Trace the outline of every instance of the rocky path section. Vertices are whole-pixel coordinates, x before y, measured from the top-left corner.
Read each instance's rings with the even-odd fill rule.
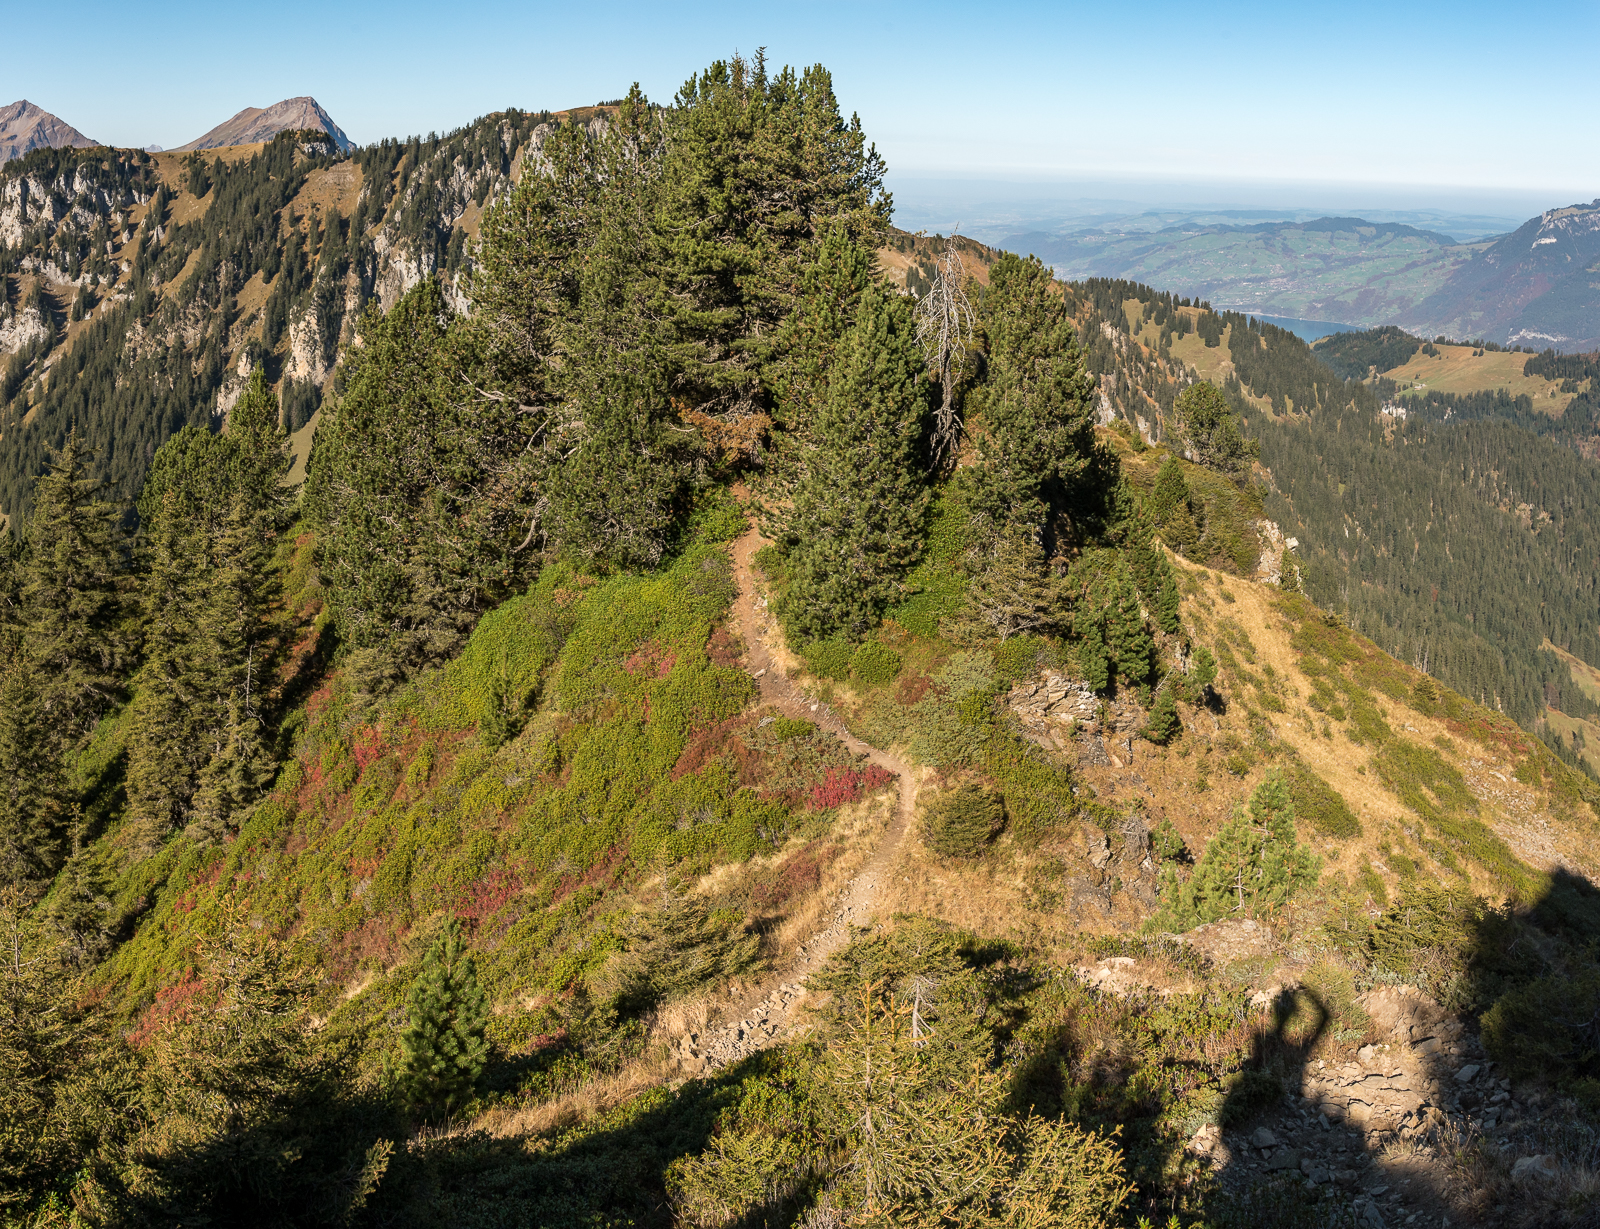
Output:
[[[876,913],[881,888],[911,827],[917,792],[916,777],[909,763],[854,736],[827,705],[801,691],[787,676],[781,630],[754,582],[752,557],[765,542],[753,526],[733,544],[734,578],[738,593],[732,609],[734,625],[746,648],[745,668],[759,687],[759,703],[792,718],[808,720],[835,735],[852,752],[896,775],[899,797],[895,815],[866,864],[843,888],[826,913],[825,921],[770,978],[726,1014],[733,1022],[701,1034],[691,1032],[677,1039],[674,1048],[681,1067],[689,1071],[715,1070],[790,1036],[796,1025],[796,1010],[806,996],[803,980],[846,943],[854,929],[866,926]]]

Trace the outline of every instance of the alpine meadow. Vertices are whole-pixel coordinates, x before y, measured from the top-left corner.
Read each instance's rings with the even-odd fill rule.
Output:
[[[493,113],[453,132],[355,146],[312,98],[249,109],[179,152],[106,148],[35,107],[0,177],[0,1221],[6,1226],[528,1226],[537,1229],[1194,1229],[1600,1225],[1600,422],[1597,356],[1376,327],[1317,341],[1192,296],[1106,276],[1066,282],[1039,257],[896,227],[885,162],[822,66],[775,69],[762,53],[712,62],[663,104],[640,91],[587,107]]]

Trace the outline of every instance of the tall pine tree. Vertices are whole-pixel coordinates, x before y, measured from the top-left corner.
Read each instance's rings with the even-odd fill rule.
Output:
[[[855,325],[848,334],[814,427],[816,442],[785,523],[791,582],[783,612],[791,627],[806,640],[822,639],[838,634],[858,639],[875,624],[920,552],[927,497],[919,462],[928,406],[921,358],[908,302],[882,286],[871,282],[862,294]]]
[[[174,830],[194,820],[194,836],[219,840],[272,776],[262,684],[273,642],[270,616],[280,585],[271,553],[287,517],[287,499],[279,481],[289,465],[277,405],[258,370],[219,436],[195,427],[177,433],[155,457],[139,507],[145,527],[141,603],[145,629],[145,663],[140,674],[130,733],[128,791],[140,846],[148,851]],[[204,806],[196,801],[204,782]]]
[[[38,483],[21,595],[27,650],[35,666],[41,711],[57,747],[69,747],[84,739],[119,694],[125,653],[119,627],[122,609],[118,583],[123,561],[112,507],[96,497],[102,484],[88,473],[89,454],[74,427]]]
[[[1072,503],[1073,487],[1087,478],[1094,450],[1091,378],[1085,373],[1070,314],[1048,268],[1032,256],[1026,260],[1007,254],[995,262],[982,307],[982,325],[987,343],[989,378],[969,398],[969,428],[977,437],[978,462],[961,473],[979,533],[993,534],[1009,523],[1029,528],[1040,536],[1047,556],[1054,554],[1063,529],[1056,517]]]
[[[39,889],[59,864],[65,806],[64,787],[36,692],[30,663],[18,652],[0,658],[0,883],[30,895]]]
[[[206,753],[202,735],[206,688],[200,664],[205,655],[198,636],[196,603],[199,599],[197,574],[204,576],[203,538],[185,531],[183,518],[177,513],[178,493],[169,490],[146,515],[145,571],[139,591],[144,630],[144,662],[137,679],[130,728],[127,792],[137,845],[148,853],[184,821]]]

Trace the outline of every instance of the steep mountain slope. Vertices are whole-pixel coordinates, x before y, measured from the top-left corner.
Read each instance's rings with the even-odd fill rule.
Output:
[[[46,339],[22,367],[6,438],[67,437],[36,485],[25,540],[0,543],[0,1023],[0,1202],[18,1224],[163,1224],[833,1229],[911,1225],[1348,1229],[1353,1224],[1585,1225],[1600,1207],[1589,1163],[1600,1080],[1600,788],[1511,719],[1548,690],[1519,635],[1594,657],[1592,474],[1576,451],[1496,418],[1418,423],[1382,411],[1386,386],[1339,378],[1290,334],[1126,281],[1060,285],[1039,262],[891,230],[881,162],[819,68],[774,71],[763,57],[714,63],[663,109],[634,92],[600,117],[502,114],[438,141],[368,147],[350,160],[299,132],[213,156],[29,154],[7,258]],[[39,307],[61,273],[120,297],[59,347]],[[114,495],[139,495],[136,536],[99,499],[74,419],[116,462]],[[286,435],[330,380],[305,483],[290,487]],[[1421,663],[1385,651],[1424,615]],[[1435,681],[1429,650],[1468,681],[1471,698]]]
[[[69,147],[84,148],[99,144],[61,120],[24,99],[0,108],[0,165],[22,156],[36,149]]]
[[[1090,368],[1099,374],[1104,417],[1134,426],[1152,442],[1180,437],[1173,405],[1179,389],[1199,377],[1226,388],[1261,444],[1262,511],[1296,540],[1305,591],[1325,608],[1335,609],[1400,659],[1424,667],[1446,684],[1549,735],[1561,753],[1575,760],[1580,744],[1542,724],[1553,711],[1564,721],[1595,716],[1594,704],[1546,642],[1591,664],[1600,657],[1595,580],[1585,560],[1600,529],[1600,474],[1590,459],[1597,432],[1586,359],[1551,355],[1510,355],[1540,381],[1559,377],[1569,389],[1567,410],[1558,417],[1533,408],[1531,398],[1492,393],[1460,396],[1413,389],[1401,401],[1410,416],[1386,412],[1383,397],[1402,398],[1394,382],[1345,380],[1323,365],[1304,342],[1281,328],[1188,306],[1136,284],[1093,281],[1068,288],[1088,335]]]
[[[280,101],[266,108],[248,107],[189,143],[176,147],[174,153],[264,142],[285,131],[321,131],[329,134],[340,154],[353,150],[353,143],[313,97],[303,96]]]
[[[1600,202],[1550,210],[1485,248],[1396,320],[1417,332],[1464,338],[1479,337],[1506,343],[1571,351],[1600,348],[1600,292],[1595,285],[1600,263]]]

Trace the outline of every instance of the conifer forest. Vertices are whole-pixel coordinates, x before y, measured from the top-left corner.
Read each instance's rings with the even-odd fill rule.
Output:
[[[27,225],[0,247],[0,326],[27,340],[0,361],[0,1215],[5,1226],[1033,1227],[1037,1228],[1600,1224],[1600,891],[1600,493],[1595,356],[1527,353],[1526,371],[1565,388],[1562,414],[1520,395],[1423,392],[1384,376],[1435,345],[1388,328],[1309,345],[1274,324],[1127,280],[1060,281],[1040,259],[896,227],[885,162],[823,67],[775,69],[762,54],[713,62],[664,102],[641,93],[573,111],[503,111],[453,132],[341,150],[317,132],[192,154],[41,148],[0,167]]]

